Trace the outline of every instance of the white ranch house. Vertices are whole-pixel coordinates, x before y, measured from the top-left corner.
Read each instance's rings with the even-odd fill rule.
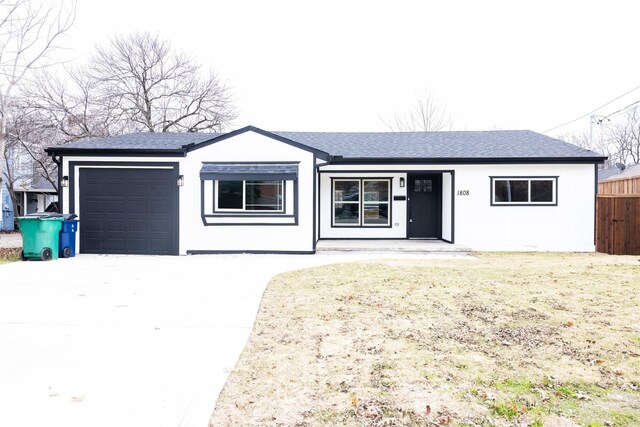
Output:
[[[313,253],[320,239],[436,239],[480,250],[515,251],[594,251],[594,223],[597,169],[606,157],[531,131],[397,132],[376,133],[270,132],[250,126],[224,134],[140,133],[82,141],[46,150],[59,165],[60,195],[63,212],[79,214],[80,225],[77,246],[80,253],[169,254],[253,252],[258,253]]]

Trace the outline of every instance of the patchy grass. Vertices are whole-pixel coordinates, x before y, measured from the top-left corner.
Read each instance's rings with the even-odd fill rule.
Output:
[[[353,426],[413,425],[490,426],[640,426],[640,260],[636,257],[617,257],[595,254],[495,254],[480,254],[475,260],[380,261],[333,265],[283,274],[273,279],[265,292],[254,330],[219,399],[211,420],[211,426],[258,425],[306,426],[338,425]]]

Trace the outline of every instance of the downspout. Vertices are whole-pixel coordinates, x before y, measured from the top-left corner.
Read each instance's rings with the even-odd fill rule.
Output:
[[[54,152],[51,155],[53,161],[57,166],[57,172],[58,178],[57,176],[58,207],[59,213],[62,213],[63,207],[63,188],[61,184],[62,180],[62,156],[56,156]]]

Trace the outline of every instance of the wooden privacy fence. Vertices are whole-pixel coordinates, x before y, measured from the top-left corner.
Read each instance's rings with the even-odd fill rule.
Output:
[[[598,194],[596,208],[596,251],[616,255],[640,255],[640,194]]]
[[[640,195],[640,177],[631,177],[629,178],[615,179],[598,182],[598,194],[615,195],[625,194]]]

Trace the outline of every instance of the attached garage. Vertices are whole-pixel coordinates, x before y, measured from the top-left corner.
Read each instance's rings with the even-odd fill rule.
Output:
[[[71,198],[72,204],[75,197],[79,204],[77,211],[83,221],[79,230],[80,251],[84,253],[105,254],[137,254],[178,255],[179,211],[178,207],[177,166],[170,165],[164,166],[115,167],[88,165],[84,166],[76,165],[76,170],[79,186],[79,195]]]

